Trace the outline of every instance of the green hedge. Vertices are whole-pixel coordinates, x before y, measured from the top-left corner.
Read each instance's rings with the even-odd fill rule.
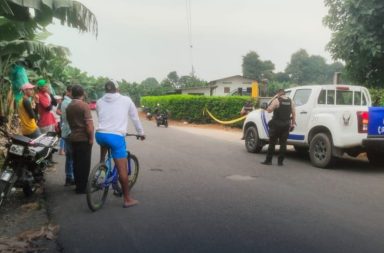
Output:
[[[374,106],[384,106],[384,89],[376,88],[371,88],[369,89],[371,96],[372,102]]]
[[[227,96],[223,97],[215,96],[205,96],[183,95],[169,95],[165,96],[147,96],[141,98],[141,107],[155,108],[158,103],[162,109],[166,109],[170,114],[170,118],[178,120],[184,120],[190,123],[209,123],[213,122],[207,114],[203,114],[204,108],[206,108],[217,118],[225,121],[234,119],[240,117],[240,111],[246,101],[250,100],[250,97],[238,96]],[[241,126],[242,122],[234,124],[237,126]]]

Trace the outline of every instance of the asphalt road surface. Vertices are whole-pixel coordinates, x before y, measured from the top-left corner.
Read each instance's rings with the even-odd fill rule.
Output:
[[[384,169],[370,167],[366,161],[347,159],[338,161],[333,169],[328,170],[311,167],[308,158],[289,151],[284,167],[260,165],[266,154],[251,154],[246,152],[240,133],[171,126],[167,128],[154,126],[156,122],[143,120],[148,140],[138,141],[134,138],[128,138],[128,147],[140,160],[140,175],[132,193],[141,202],[137,207],[122,209],[122,199],[110,194],[103,208],[93,213],[87,207],[85,195],[75,195],[73,187],[64,187],[64,156],[55,156],[59,163],[56,171],[47,176],[48,201],[52,220],[61,226],[58,242],[63,252],[146,252],[151,253],[224,252],[274,252],[330,253],[335,252],[384,252]],[[99,159],[98,146],[93,146],[93,166]]]

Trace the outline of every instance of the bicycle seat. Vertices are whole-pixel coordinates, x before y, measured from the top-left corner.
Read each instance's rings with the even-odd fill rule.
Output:
[[[32,140],[32,139],[22,135],[20,135],[15,134],[11,136],[12,142],[18,144],[25,145],[23,146],[28,146]]]

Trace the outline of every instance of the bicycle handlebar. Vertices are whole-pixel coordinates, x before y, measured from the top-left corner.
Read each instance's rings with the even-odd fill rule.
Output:
[[[135,136],[137,140],[138,139],[143,139],[141,140],[145,139],[145,136],[143,135],[133,134],[127,133],[126,136]]]

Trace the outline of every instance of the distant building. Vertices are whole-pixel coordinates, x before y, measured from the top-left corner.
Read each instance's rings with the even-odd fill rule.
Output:
[[[225,96],[230,95],[236,93],[236,94],[243,93],[250,93],[252,82],[253,80],[244,77],[240,75],[232,76],[220,79],[214,80],[209,82],[207,86],[201,87],[197,87],[181,88],[181,93],[184,94],[196,95],[217,96]]]
[[[202,95],[211,96],[212,92],[212,91],[214,88],[215,87],[207,86],[202,86],[198,87],[189,87],[181,88],[181,94],[196,95]]]

